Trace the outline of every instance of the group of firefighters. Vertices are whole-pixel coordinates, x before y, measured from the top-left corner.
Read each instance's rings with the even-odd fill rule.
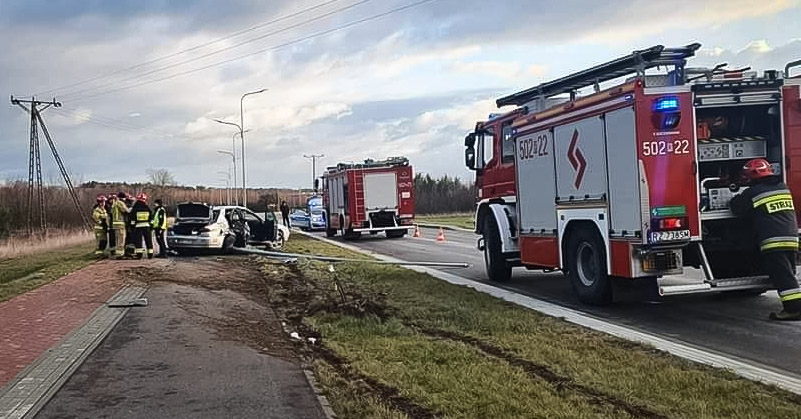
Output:
[[[165,241],[165,234],[167,227],[167,220],[166,211],[160,198],[155,200],[153,210],[148,204],[148,197],[145,193],[141,193],[134,197],[124,192],[120,192],[115,195],[98,195],[92,211],[92,218],[96,243],[95,253],[99,258],[112,257],[119,259],[130,258],[142,259],[146,254],[149,259],[154,257],[153,236],[158,244],[159,252],[155,257],[167,258],[167,249]]]

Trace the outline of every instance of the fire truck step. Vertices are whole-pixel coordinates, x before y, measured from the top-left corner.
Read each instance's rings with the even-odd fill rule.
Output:
[[[658,287],[660,296],[678,295],[711,292],[722,291],[755,290],[772,288],[771,284],[766,276],[754,277],[730,278],[695,284],[667,285]]]
[[[758,276],[754,277],[730,278],[722,279],[718,279],[710,283],[716,288],[724,288],[727,290],[746,289],[757,288],[772,288],[772,285],[767,276]]]

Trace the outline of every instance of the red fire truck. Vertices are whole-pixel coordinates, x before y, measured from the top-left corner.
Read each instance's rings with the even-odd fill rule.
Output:
[[[339,232],[346,239],[358,238],[363,233],[377,234],[384,231],[389,238],[400,238],[407,234],[408,230],[413,227],[414,215],[413,170],[407,158],[397,157],[381,161],[367,160],[363,163],[355,164],[347,164],[341,163],[334,167],[329,167],[323,176],[323,203],[327,222],[326,233],[328,237],[334,237]]]
[[[582,302],[594,304],[610,303],[615,278],[637,279],[662,295],[729,290],[759,293],[770,287],[759,267],[759,257],[748,229],[728,209],[729,199],[748,187],[739,183],[742,164],[751,158],[764,157],[772,163],[775,173],[782,176],[797,196],[801,191],[801,76],[790,77],[801,61],[790,63],[783,71],[769,70],[760,75],[748,68],[728,71],[723,64],[714,68],[691,68],[685,64],[701,45],[694,44],[678,48],[652,47],[497,100],[497,106],[517,105],[516,110],[479,123],[465,139],[467,166],[476,171],[478,202],[475,219],[489,279],[497,281],[508,280],[513,266],[565,272]],[[672,283],[665,276],[683,273],[685,267],[699,268],[703,274],[696,282]]]

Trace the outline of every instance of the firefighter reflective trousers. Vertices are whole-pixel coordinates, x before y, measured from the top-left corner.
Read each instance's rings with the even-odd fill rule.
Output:
[[[159,248],[159,256],[167,256],[167,248],[165,240],[165,230],[161,229],[154,229],[155,238]]]
[[[126,236],[126,230],[125,226],[121,225],[115,225],[113,230],[115,239],[115,245],[113,253],[116,256],[123,256],[125,252]]]
[[[785,311],[793,313],[801,312],[801,289],[795,276],[796,266],[796,252],[791,250],[783,250],[781,251],[770,251],[762,253],[762,258],[765,270],[773,284],[777,290]]]
[[[152,232],[150,227],[135,227],[134,230],[134,237],[135,253],[136,257],[140,257],[144,256],[146,250],[148,258],[152,258],[154,253],[153,248]],[[144,249],[142,246],[143,240],[145,245]]]
[[[106,230],[102,228],[95,228],[94,230],[96,245],[96,249],[94,253],[97,256],[101,256],[106,254],[107,246],[108,243]]]

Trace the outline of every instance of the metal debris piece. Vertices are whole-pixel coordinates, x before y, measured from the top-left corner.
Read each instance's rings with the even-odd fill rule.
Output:
[[[138,298],[138,299],[109,302],[107,306],[111,308],[118,308],[139,307],[145,307],[149,305],[147,298]]]

